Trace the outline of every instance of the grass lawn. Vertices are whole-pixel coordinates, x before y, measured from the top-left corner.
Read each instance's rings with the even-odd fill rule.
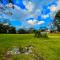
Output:
[[[34,38],[34,35],[32,34],[24,34],[26,35],[22,34],[0,34],[0,60],[4,60],[2,59],[3,57],[3,53],[7,51],[9,48],[13,48],[13,46],[21,47],[19,46],[24,47],[30,45],[31,45],[35,48],[33,49],[35,54],[36,52],[37,54],[42,56],[44,59],[45,60],[60,60],[60,34],[49,34],[49,39],[43,38]],[[32,54],[27,55],[23,54],[19,54],[21,55],[15,55],[11,57],[12,58],[8,60],[36,60],[32,55]]]

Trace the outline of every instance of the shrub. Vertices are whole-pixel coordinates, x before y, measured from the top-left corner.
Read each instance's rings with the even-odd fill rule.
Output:
[[[48,36],[47,32],[41,32],[42,37],[44,38],[48,38]]]
[[[42,38],[48,38],[48,36],[47,32],[43,31],[45,32],[37,31],[35,31],[35,36],[33,37]]]

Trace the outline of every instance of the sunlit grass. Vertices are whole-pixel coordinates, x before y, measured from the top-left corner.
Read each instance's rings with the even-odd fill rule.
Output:
[[[21,35],[19,34],[0,34],[0,60],[3,60],[1,58],[3,57],[1,56],[3,52],[5,52],[8,48],[12,48],[14,46],[20,47],[20,46],[24,47],[30,45],[32,45],[34,48],[36,53],[41,55],[42,57],[43,55],[44,60],[60,60],[60,34],[51,34],[47,35],[50,37],[48,39],[44,38],[34,38],[34,34],[24,34],[26,35],[22,34]],[[33,55],[28,55],[20,54],[22,55],[14,56],[10,59],[13,60],[15,60],[17,57],[17,60],[33,60],[35,59],[31,56]]]

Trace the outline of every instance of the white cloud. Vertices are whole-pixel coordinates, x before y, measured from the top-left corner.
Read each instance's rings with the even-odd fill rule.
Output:
[[[57,0],[57,5],[52,5],[49,7],[47,8],[49,8],[51,12],[55,12],[59,10],[60,10],[60,0]]]
[[[38,24],[42,24],[46,22],[44,21],[38,21],[37,25]]]
[[[14,4],[14,8],[18,9],[16,10],[21,10],[21,8],[19,6],[15,5]]]
[[[51,12],[55,12],[57,10],[57,6],[55,5],[51,5],[51,6],[47,8],[49,8]]]
[[[49,14],[45,14],[47,15],[41,15],[41,17],[45,19],[49,17]]]
[[[28,20],[27,23],[33,25],[35,25],[37,22],[37,20]]]
[[[28,10],[29,11],[31,12],[34,8],[34,4],[33,3],[29,1],[30,2],[23,1],[23,3]]]
[[[50,9],[51,12],[49,13],[50,15],[50,17],[54,18],[56,13],[57,13],[58,10],[60,10],[60,0],[57,0],[56,4],[57,2],[57,5],[52,5],[49,7],[47,8]]]
[[[32,25],[39,24],[37,25],[45,23],[45,21],[41,21],[35,20],[28,20],[27,22],[28,24]]]

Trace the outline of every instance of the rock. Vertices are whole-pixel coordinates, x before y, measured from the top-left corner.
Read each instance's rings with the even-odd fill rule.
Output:
[[[11,50],[7,51],[7,55],[11,55],[20,54],[19,48],[12,48]]]
[[[32,53],[32,50],[30,48],[28,52],[31,53]]]
[[[32,48],[34,48],[30,45],[26,47],[25,48],[25,52],[23,53],[28,54],[32,53]]]
[[[31,49],[34,47],[31,45],[28,46],[30,50]]]
[[[7,51],[7,55],[12,54],[12,51]]]
[[[8,50],[6,54],[7,56],[10,55],[15,55],[24,53],[25,54],[29,54],[33,52],[32,49],[33,47],[30,45],[24,48],[20,47],[21,48],[15,47],[11,48],[13,49]]]
[[[20,54],[19,48],[13,48],[11,51],[12,56],[13,55],[16,54]]]

